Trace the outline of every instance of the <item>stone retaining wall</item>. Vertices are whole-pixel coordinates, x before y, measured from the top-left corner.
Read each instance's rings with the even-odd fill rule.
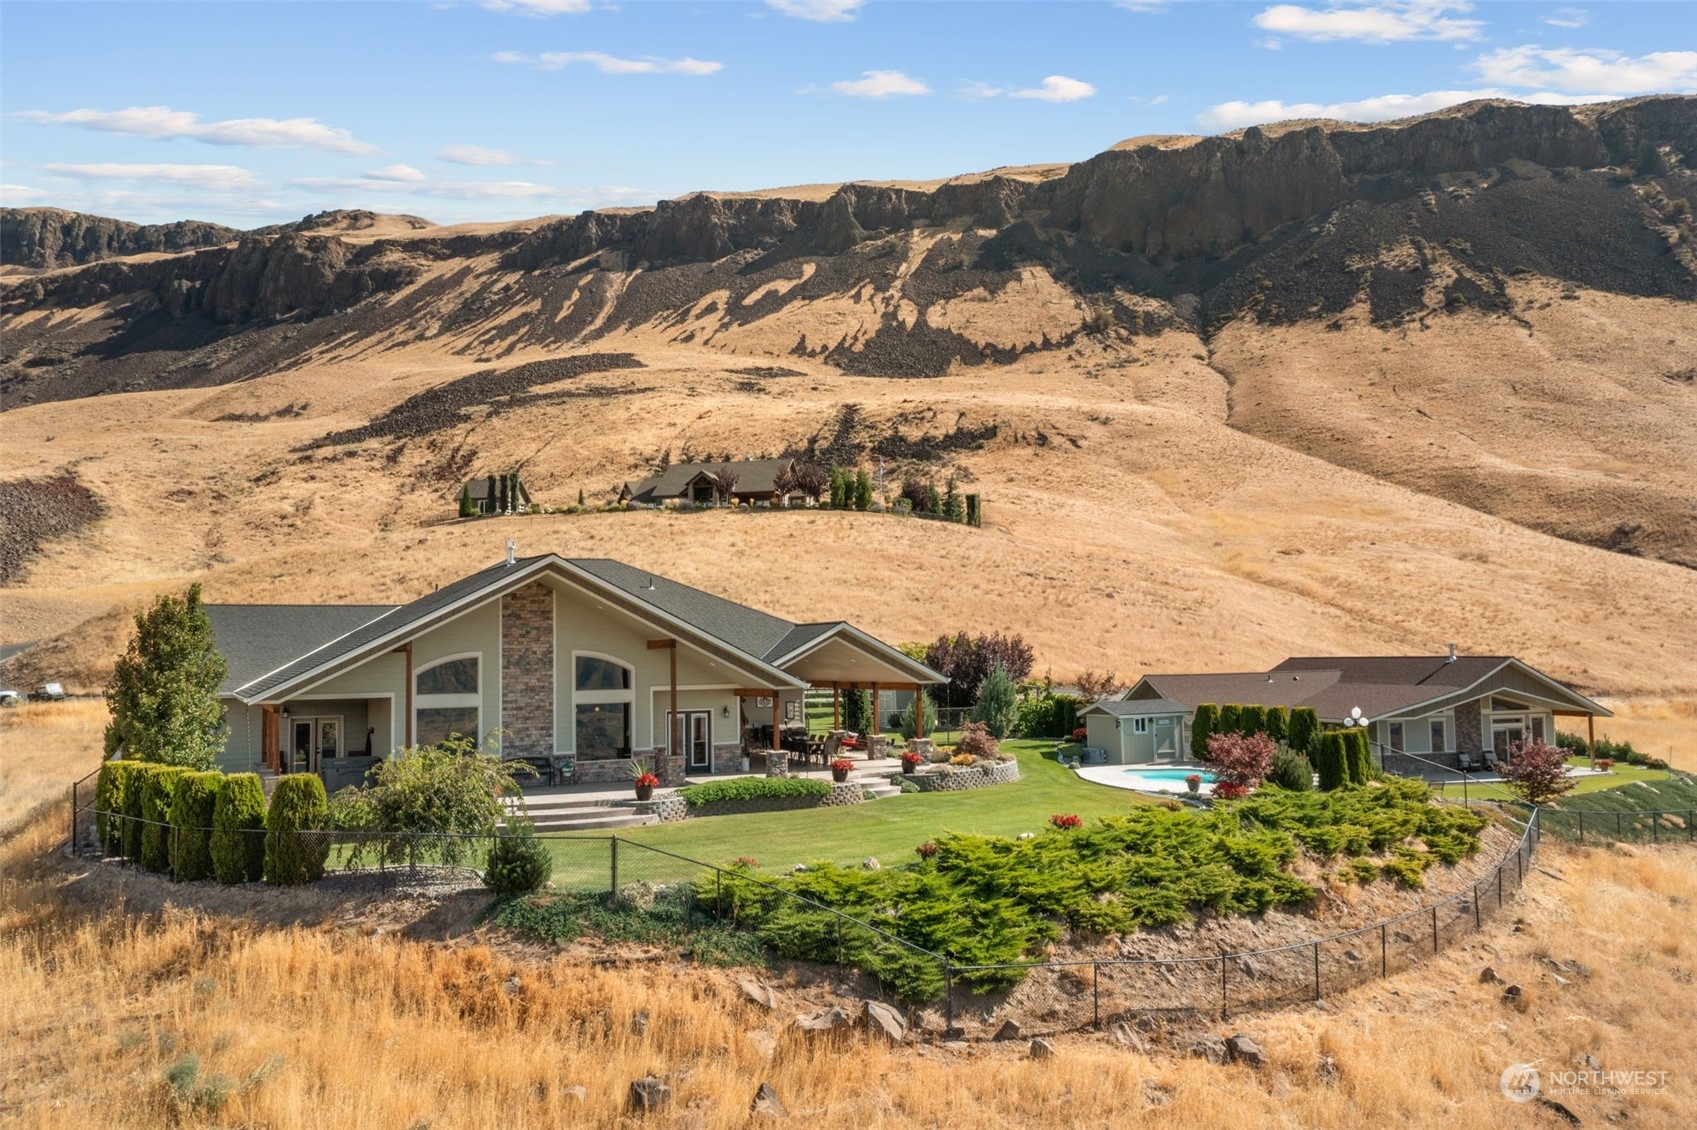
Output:
[[[940,792],[969,790],[1008,783],[1019,779],[1018,761],[1006,761],[982,767],[952,768],[946,772],[937,767],[928,772],[923,769],[903,778],[923,792]]]
[[[635,804],[634,811],[643,815],[654,815],[662,822],[673,822],[695,817],[773,812],[828,807],[844,807],[865,802],[865,791],[859,783],[832,783],[830,793],[823,796],[789,796],[720,801],[700,806],[690,806],[681,795],[674,794]]]

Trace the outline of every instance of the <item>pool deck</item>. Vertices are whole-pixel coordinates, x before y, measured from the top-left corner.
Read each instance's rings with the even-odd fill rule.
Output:
[[[1188,794],[1188,788],[1182,779],[1162,781],[1143,779],[1134,780],[1127,775],[1130,770],[1154,770],[1204,774],[1207,768],[1197,763],[1164,762],[1133,765],[1101,765],[1081,767],[1074,771],[1080,779],[1095,784],[1149,794],[1178,796]],[[1213,786],[1205,780],[1200,787],[1200,796],[1210,796]]]

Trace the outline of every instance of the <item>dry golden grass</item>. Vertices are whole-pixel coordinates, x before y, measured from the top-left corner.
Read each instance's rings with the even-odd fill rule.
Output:
[[[1547,848],[1538,861],[1566,878],[1535,877],[1518,907],[1523,932],[1510,933],[1507,915],[1484,937],[1421,968],[1314,1008],[1240,1017],[1206,1028],[1254,1033],[1272,1059],[1265,1070],[1210,1065],[1173,1048],[1131,1053],[1088,1035],[1058,1037],[1059,1059],[1034,1063],[1018,1045],[975,1045],[967,1051],[808,1041],[741,1000],[730,975],[681,965],[598,966],[508,957],[478,938],[441,946],[329,927],[273,929],[181,911],[127,915],[76,904],[55,885],[57,812],[4,844],[0,915],[0,1025],[9,1034],[0,1084],[0,1122],[49,1130],[94,1125],[374,1126],[535,1127],[620,1125],[628,1081],[651,1072],[673,1079],[678,1116],[657,1123],[711,1130],[746,1126],[749,1099],[762,1080],[772,1083],[798,1125],[825,1127],[1179,1127],[1544,1126],[1550,1116],[1501,1099],[1497,1076],[1511,1062],[1561,1069],[1586,1052],[1611,1069],[1669,1071],[1665,1095],[1562,1098],[1588,1125],[1612,1118],[1649,1128],[1681,1126],[1697,1098],[1697,1058],[1687,1037],[1692,1020],[1690,908],[1697,895],[1697,858],[1689,848],[1635,855]],[[202,1080],[221,1073],[236,1087],[217,1117],[183,1107],[164,1074],[187,1053],[200,1058]],[[1476,975],[1485,963],[1528,990],[1525,1010],[1508,1009]],[[1549,978],[1542,956],[1586,961],[1593,974],[1564,988]],[[1321,1080],[1319,1056],[1336,1059],[1338,1083]]]
[[[103,731],[110,718],[104,702],[79,700],[61,703],[27,703],[14,708],[0,709],[0,832],[11,828],[37,807],[63,797],[68,784],[99,767],[102,754]]]

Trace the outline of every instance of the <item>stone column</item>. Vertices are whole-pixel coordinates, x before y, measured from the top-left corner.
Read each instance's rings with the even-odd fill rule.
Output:
[[[504,731],[501,750],[505,756],[548,756],[554,752],[554,604],[552,591],[540,583],[533,583],[503,597],[501,610],[502,724]]]

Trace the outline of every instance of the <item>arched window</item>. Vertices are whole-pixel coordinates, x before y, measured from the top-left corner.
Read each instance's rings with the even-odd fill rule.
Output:
[[[477,738],[481,732],[481,657],[478,653],[445,657],[414,672],[414,740],[417,745],[433,745],[456,735]]]
[[[576,756],[580,760],[602,760],[630,757],[634,704],[634,673],[631,666],[610,656],[588,653],[574,653],[574,732]]]

